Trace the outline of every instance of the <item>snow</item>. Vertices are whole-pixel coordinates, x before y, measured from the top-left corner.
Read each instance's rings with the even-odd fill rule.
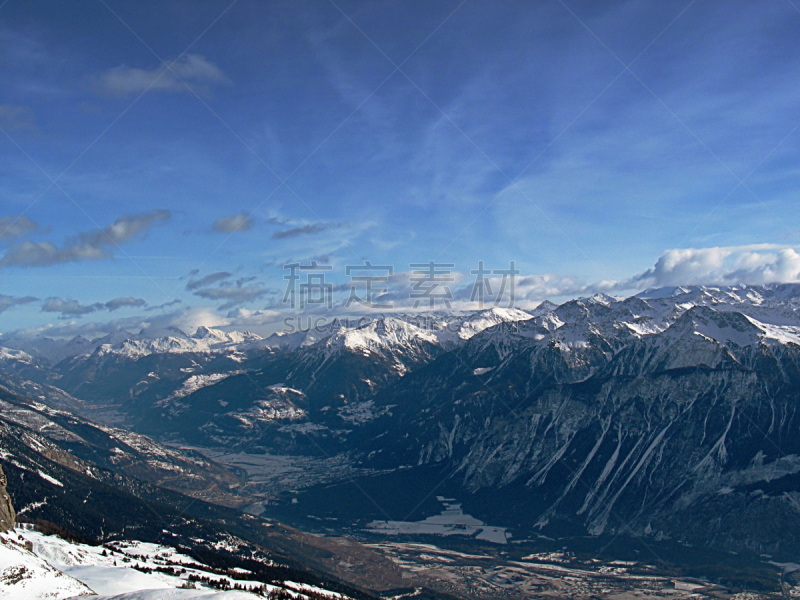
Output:
[[[146,590],[120,594],[97,596],[92,596],[90,600],[201,600],[252,600],[264,597],[253,594],[239,591],[233,591],[217,592],[209,590],[200,590],[171,589],[167,590]]]
[[[0,362],[5,361],[13,361],[31,365],[34,364],[35,360],[31,355],[23,351],[0,347]]]
[[[388,412],[391,407],[376,407],[372,399],[367,401],[350,404],[340,408],[337,414],[345,421],[354,424],[362,424],[371,421]]]
[[[374,351],[378,351],[400,347],[407,347],[412,344],[423,341],[433,344],[437,344],[437,338],[433,333],[399,319],[390,317],[386,317],[369,322],[359,327],[342,329],[320,342],[332,352],[343,348],[351,351],[360,351],[367,355]]]
[[[441,513],[417,522],[397,521],[372,521],[367,526],[366,531],[384,535],[440,535],[445,536],[462,535],[499,544],[506,544],[509,537],[506,528],[490,526],[468,514],[463,513],[460,503],[443,502],[444,508]]]
[[[0,361],[14,361],[36,366],[36,359],[26,349],[37,355],[81,356],[117,354],[134,360],[153,353],[218,353],[229,357],[234,364],[244,361],[253,352],[277,349],[288,351],[299,349],[318,348],[329,354],[342,350],[367,356],[388,351],[411,351],[417,349],[420,343],[429,343],[449,348],[466,342],[480,333],[502,324],[535,320],[542,329],[552,332],[559,330],[566,324],[588,319],[604,332],[616,328],[635,338],[663,332],[686,312],[697,307],[709,307],[718,312],[737,312],[759,322],[759,339],[771,344],[800,343],[800,284],[769,284],[761,286],[738,285],[725,287],[701,286],[674,286],[647,290],[623,301],[604,293],[558,305],[545,301],[532,310],[498,307],[463,313],[440,312],[387,315],[368,320],[363,324],[317,335],[310,332],[276,333],[264,338],[247,331],[230,331],[209,327],[200,327],[190,335],[176,328],[130,333],[122,331],[94,341],[80,338],[67,342],[38,338],[4,338],[4,343],[25,346],[21,349],[0,348]],[[747,342],[746,336],[717,338],[725,332],[715,331],[702,334],[721,343]],[[200,377],[185,384],[178,397],[215,381]],[[526,332],[543,342],[546,336],[539,330],[520,328],[519,333]],[[564,349],[573,349],[582,342],[564,340]],[[401,362],[395,367],[399,374],[404,374],[409,367]],[[146,379],[157,381],[160,374],[151,372]],[[48,354],[44,349],[53,346]]]
[[[517,322],[532,319],[531,315],[519,309],[513,308],[507,308],[493,307],[491,309],[474,314],[467,318],[462,324],[458,332],[458,337],[465,341],[480,332],[501,323]]]
[[[219,591],[196,582],[189,582],[189,575],[204,576],[251,588],[265,586],[268,591],[281,589],[276,585],[215,574],[206,566],[168,546],[131,540],[112,542],[99,546],[72,543],[55,536],[46,536],[27,526],[19,526],[12,532],[0,535],[0,600],[55,600],[90,597],[94,600],[188,600],[192,599],[225,600],[253,600],[262,596],[242,591]],[[346,599],[340,594],[287,580],[283,585],[291,597],[301,600],[307,598],[306,593],[316,592],[334,599]],[[155,571],[159,567],[174,567],[182,572],[178,575]],[[236,549],[232,537],[230,542],[220,542],[227,550]],[[180,589],[193,584],[197,589]],[[148,572],[139,569],[153,570]]]
[[[15,531],[0,535],[0,600],[31,600],[58,599],[93,593],[91,589],[79,581],[64,574],[24,547],[25,539]]]
[[[137,359],[151,354],[168,353],[207,353],[236,352],[240,346],[257,344],[262,338],[250,332],[225,332],[221,330],[200,326],[194,334],[188,335],[181,331],[173,328],[168,335],[153,338],[149,338],[145,335],[133,336],[117,343],[106,343],[99,345],[95,351],[97,355],[118,354],[133,359]]]
[[[84,583],[93,589],[98,594],[111,596],[139,590],[172,589],[176,586],[160,580],[175,579],[159,574],[146,574],[132,568],[109,566],[93,565],[89,566],[58,566],[64,573]]]
[[[183,382],[182,387],[171,395],[169,399],[181,398],[189,395],[203,388],[223,380],[233,375],[241,374],[245,371],[232,371],[225,373],[219,373],[192,375]]]
[[[442,329],[436,332],[437,341],[441,344],[448,344],[459,343],[469,340],[479,333],[502,323],[510,323],[531,320],[533,315],[520,309],[512,308],[493,307],[493,308],[472,313],[465,316],[449,319],[442,325]]]
[[[251,427],[257,423],[267,423],[277,421],[299,421],[307,418],[307,413],[289,400],[280,396],[276,396],[271,398],[263,400],[256,400],[252,406],[246,410],[231,412],[227,414],[236,419],[247,427]]]
[[[63,483],[62,483],[58,480],[46,474],[40,470],[38,470],[38,475],[50,483],[55,485],[59,487],[63,487]]]

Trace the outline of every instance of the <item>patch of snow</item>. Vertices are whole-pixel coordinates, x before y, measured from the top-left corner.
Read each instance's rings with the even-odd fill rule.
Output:
[[[499,544],[506,544],[510,536],[506,528],[489,526],[468,514],[463,513],[460,503],[443,502],[445,508],[441,513],[416,522],[398,521],[372,521],[367,526],[366,531],[386,535],[440,535],[444,536],[459,535],[467,536]]]
[[[38,475],[50,483],[58,486],[59,487],[64,487],[62,483],[58,480],[48,475],[40,470],[38,470]]]
[[[223,380],[230,376],[242,374],[245,371],[232,371],[225,373],[219,373],[192,375],[184,381],[181,388],[173,393],[169,399],[181,398],[189,395],[203,388]]]

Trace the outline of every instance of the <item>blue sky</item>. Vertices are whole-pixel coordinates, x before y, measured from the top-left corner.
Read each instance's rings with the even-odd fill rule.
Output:
[[[800,272],[797,213],[800,73],[800,9],[789,0],[712,2],[475,2],[248,1],[136,3],[107,0],[47,2],[6,0],[0,12],[0,331],[49,326],[52,333],[161,322],[265,326],[280,319],[286,262],[329,264],[328,281],[346,285],[345,266],[364,262],[394,266],[395,297],[408,283],[409,263],[454,262],[454,296],[462,299],[480,259],[491,269],[507,268],[512,259],[521,274],[516,298],[522,306],[602,291],[623,295],[652,285],[795,282]]]

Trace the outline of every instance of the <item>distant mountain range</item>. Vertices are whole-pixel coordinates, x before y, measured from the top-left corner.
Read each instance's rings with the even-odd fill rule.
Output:
[[[548,302],[531,311],[495,308],[468,314],[382,315],[326,334],[296,333],[268,337],[202,328],[190,334],[175,330],[154,337],[120,334],[93,341],[0,338],[0,369],[7,387],[47,405],[175,443],[240,452],[309,456],[341,456],[369,482],[380,472],[386,495],[412,504],[431,491],[407,486],[408,472],[446,472],[441,488],[460,496],[470,513],[521,536],[622,535],[759,553],[800,553],[800,285],[661,288],[620,299],[601,294],[556,305]],[[214,469],[201,475],[210,480],[228,475]],[[102,435],[121,436],[108,428]]]

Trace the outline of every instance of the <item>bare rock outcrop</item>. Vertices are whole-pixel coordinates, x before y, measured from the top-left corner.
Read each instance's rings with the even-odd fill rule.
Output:
[[[0,468],[0,533],[13,529],[16,519],[16,514],[12,504],[10,496],[6,488],[7,484],[7,479],[1,467]]]

